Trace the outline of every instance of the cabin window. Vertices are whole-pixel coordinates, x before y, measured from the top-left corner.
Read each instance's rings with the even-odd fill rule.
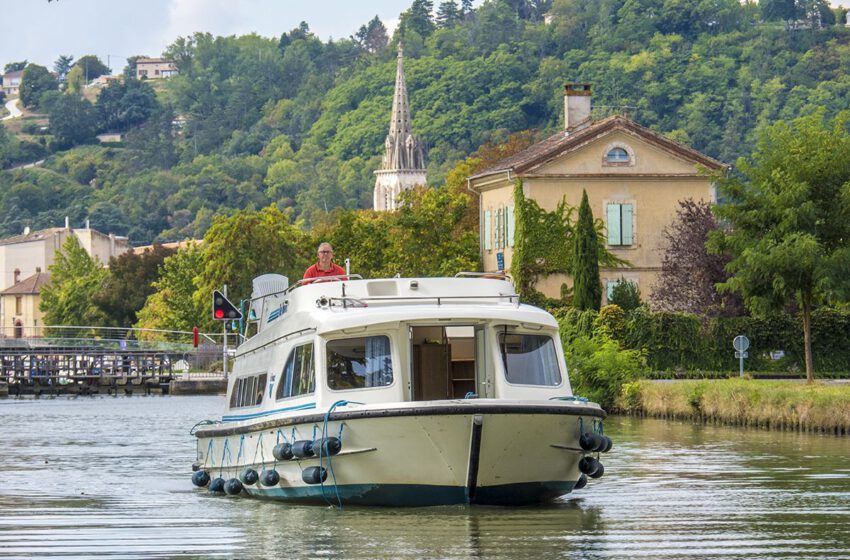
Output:
[[[315,389],[315,377],[313,343],[312,342],[294,348],[290,353],[283,370],[276,394],[276,399],[292,397],[313,393]]]
[[[262,403],[267,383],[267,374],[262,374],[237,378],[234,382],[234,386],[231,395],[230,404],[230,408],[236,408],[260,405]]]
[[[393,375],[389,336],[372,336],[334,340],[327,343],[327,360],[328,382],[331,389],[342,390],[387,386],[393,383]]]
[[[500,351],[508,383],[520,385],[555,386],[562,384],[554,342],[551,336],[531,334],[503,332],[499,334]]]

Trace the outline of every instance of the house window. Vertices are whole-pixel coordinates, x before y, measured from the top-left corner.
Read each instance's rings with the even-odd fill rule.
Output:
[[[276,393],[276,399],[299,396],[312,393],[315,389],[315,383],[313,343],[308,343],[294,348],[286,361]]]
[[[614,147],[607,152],[606,158],[609,163],[627,163],[630,161],[630,157],[628,153],[624,148],[620,147]]]
[[[17,315],[21,315],[22,313],[22,296],[16,296],[15,301],[15,314]]]
[[[615,246],[629,246],[633,244],[633,204],[607,204],[607,219],[608,245]]]
[[[20,278],[21,272],[19,269],[15,269],[14,272],[14,278],[13,283],[16,284],[20,282]]]

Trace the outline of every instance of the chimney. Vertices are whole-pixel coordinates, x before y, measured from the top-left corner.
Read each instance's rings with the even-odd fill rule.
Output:
[[[88,217],[85,222],[85,229],[88,230],[90,229],[90,220]]]
[[[69,218],[67,215],[65,218],[65,229],[70,229],[70,223]]]
[[[30,231],[31,231],[29,226],[25,226],[23,231],[23,235],[29,235]]]
[[[564,87],[565,91],[564,103],[565,109],[565,130],[569,132],[582,128],[590,124],[591,120],[591,99],[592,97],[591,84],[566,83]]]

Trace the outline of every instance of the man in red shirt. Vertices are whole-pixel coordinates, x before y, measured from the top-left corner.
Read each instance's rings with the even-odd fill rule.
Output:
[[[332,262],[333,256],[333,249],[329,243],[324,242],[319,245],[317,252],[318,262],[310,266],[305,272],[303,278],[306,279],[316,279],[332,277],[336,280],[344,280],[345,270],[338,265]]]

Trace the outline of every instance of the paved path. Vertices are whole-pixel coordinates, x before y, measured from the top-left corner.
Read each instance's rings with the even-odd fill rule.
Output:
[[[1,120],[7,120],[21,117],[24,113],[19,109],[17,104],[18,100],[17,98],[8,101],[5,105],[10,114]]]

